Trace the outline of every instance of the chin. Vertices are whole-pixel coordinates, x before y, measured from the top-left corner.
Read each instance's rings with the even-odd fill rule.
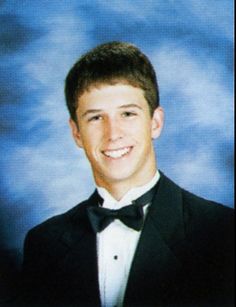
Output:
[[[123,182],[128,181],[132,182],[135,178],[134,177],[134,171],[133,173],[130,169],[129,171],[122,169],[124,170],[120,170],[120,169],[118,170],[110,170],[108,176],[104,176],[103,178],[107,178],[108,179],[110,184],[115,183]]]

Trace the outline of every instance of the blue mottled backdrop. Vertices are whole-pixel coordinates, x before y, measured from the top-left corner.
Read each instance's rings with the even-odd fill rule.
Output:
[[[166,113],[165,129],[161,138],[155,142],[155,146],[160,168],[165,174],[187,189],[201,196],[233,207],[233,9],[233,0],[177,0],[145,0],[96,0],[92,1],[72,0],[1,0],[0,5],[0,46],[1,66],[0,97],[1,175],[0,238],[1,250],[21,251],[24,237],[28,230],[45,219],[67,210],[88,196],[94,190],[94,184],[88,163],[82,151],[77,149],[71,137],[68,125],[68,115],[65,105],[63,90],[65,77],[70,67],[82,53],[102,42],[113,40],[121,40],[131,42],[139,46],[150,58],[156,69],[160,85],[161,103]]]

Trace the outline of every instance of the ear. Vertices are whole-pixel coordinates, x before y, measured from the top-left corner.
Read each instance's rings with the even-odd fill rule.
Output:
[[[71,129],[72,135],[78,147],[84,148],[83,147],[83,146],[80,133],[79,130],[78,124],[75,121],[70,118],[69,123]]]
[[[159,137],[162,131],[163,126],[164,122],[164,112],[163,108],[159,106],[160,107],[156,108],[153,114],[152,121],[152,125],[151,129],[152,134],[152,138],[155,139]]]

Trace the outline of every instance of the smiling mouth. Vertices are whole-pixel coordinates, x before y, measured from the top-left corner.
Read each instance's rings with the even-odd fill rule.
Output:
[[[118,159],[126,155],[131,152],[132,146],[128,146],[130,147],[125,147],[120,149],[112,150],[107,150],[103,151],[103,154],[107,157],[114,159]]]

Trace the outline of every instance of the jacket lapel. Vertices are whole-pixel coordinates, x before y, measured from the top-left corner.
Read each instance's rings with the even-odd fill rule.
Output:
[[[87,206],[96,205],[97,201],[96,191],[84,204],[79,205],[75,213],[71,218],[70,229],[66,230],[61,238],[62,244],[67,246],[67,252],[60,266],[62,271],[66,274],[66,280],[69,281],[67,286],[69,291],[71,292],[75,302],[85,302],[94,306],[100,306],[100,300],[98,278],[97,257],[96,236],[91,227],[87,214]]]
[[[125,298],[124,305],[136,305],[149,302],[151,304],[165,301],[169,294],[169,289],[172,289],[171,284],[175,283],[175,276],[178,276],[182,266],[181,262],[178,258],[177,246],[184,238],[183,211],[182,208],[182,190],[161,173],[161,176],[158,189],[153,201],[146,219],[144,227],[139,241],[130,272]]]

